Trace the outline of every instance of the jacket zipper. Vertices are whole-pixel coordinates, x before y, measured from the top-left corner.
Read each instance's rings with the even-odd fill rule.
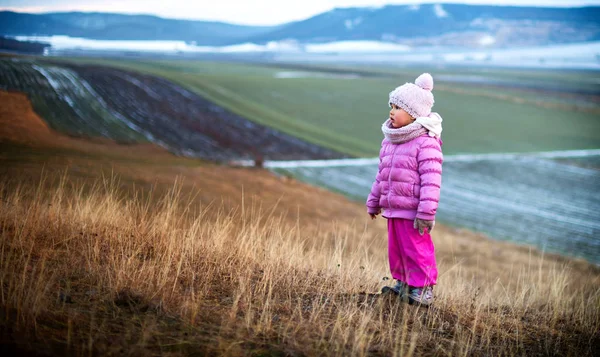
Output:
[[[397,145],[394,145],[394,149],[392,154],[391,165],[388,177],[388,193],[387,198],[388,202],[388,206],[391,210],[392,207],[391,206],[390,197],[392,188],[391,183],[391,177],[393,166],[394,161],[395,157],[395,152],[397,148]]]

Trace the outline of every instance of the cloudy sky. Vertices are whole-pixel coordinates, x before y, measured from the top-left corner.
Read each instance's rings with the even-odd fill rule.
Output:
[[[322,12],[330,10],[336,7],[369,6],[381,6],[387,4],[409,4],[433,2],[437,1],[401,0],[296,0],[292,1],[276,0],[198,0],[194,1],[184,0],[48,0],[0,0],[0,9],[24,12],[79,11],[93,11],[144,14],[151,14],[169,18],[222,21],[240,24],[259,25],[274,25],[307,18]],[[436,2],[446,3],[450,2],[480,4],[515,5],[562,6],[600,5],[600,0],[448,0]]]

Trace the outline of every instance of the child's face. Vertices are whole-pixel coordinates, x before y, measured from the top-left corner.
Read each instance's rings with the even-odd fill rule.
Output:
[[[391,104],[390,117],[392,127],[397,128],[403,127],[413,122],[415,119],[403,109],[394,104]]]

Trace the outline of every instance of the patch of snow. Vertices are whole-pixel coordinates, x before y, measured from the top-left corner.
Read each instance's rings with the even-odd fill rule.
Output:
[[[264,166],[268,168],[288,168],[311,167],[329,167],[352,166],[377,165],[379,162],[379,158],[360,158],[358,159],[343,159],[321,160],[306,160],[284,161],[265,161]]]
[[[142,51],[171,50],[175,51],[184,49],[188,46],[182,41],[126,41],[98,40],[65,36],[35,37],[34,36],[18,36],[17,39],[26,41],[31,40],[50,43],[53,49],[67,49],[78,48],[94,50],[102,49],[105,50],[125,50]]]
[[[124,77],[126,80],[142,90],[151,97],[157,100],[161,100],[161,96],[157,93],[151,88],[142,83],[141,81],[136,78],[129,75],[125,75]]]
[[[500,161],[511,161],[524,158],[543,159],[572,158],[580,158],[600,156],[600,149],[589,149],[587,150],[548,151],[525,153],[503,153],[481,154],[463,154],[447,155],[443,158],[445,162],[474,162],[487,160]],[[327,167],[378,165],[379,158],[357,158],[341,159],[319,160],[301,160],[279,161],[264,161],[264,167],[273,168]]]
[[[126,40],[97,40],[64,36],[16,36],[15,39],[22,41],[35,41],[49,43],[53,50],[80,49],[91,50],[107,50],[128,51],[151,52],[165,52],[220,53],[259,52],[272,51],[276,46],[278,50],[282,48],[292,48],[285,41],[279,42],[283,45],[278,46],[273,43],[265,45],[260,45],[252,43],[245,43],[221,47],[209,46],[198,46],[182,41],[148,41]]]
[[[32,65],[32,68],[39,72],[42,76],[44,76],[54,90],[58,93],[62,86],[61,86],[60,82],[59,82],[53,78],[49,72],[44,68],[40,66],[34,65]]]
[[[352,20],[349,19],[345,20],[344,24],[347,30],[351,30],[356,26],[362,22],[362,17],[359,17]]]
[[[420,9],[420,5],[418,4],[415,4],[411,5],[407,8],[411,11],[419,11]]]
[[[323,78],[346,79],[357,79],[361,77],[357,74],[350,73],[346,74],[319,72],[294,71],[280,71],[275,74],[274,77],[283,79],[306,78]]]
[[[267,51],[280,52],[297,52],[302,50],[301,45],[297,41],[291,40],[284,40],[282,41],[271,41],[266,44],[265,48]]]
[[[347,30],[351,30],[353,26],[352,21],[353,20],[346,19],[344,23],[345,26]]]
[[[451,53],[443,55],[443,59],[448,62],[453,62],[474,61],[482,61],[488,58],[488,54],[480,52],[468,52],[466,53]]]
[[[426,62],[445,62],[510,66],[527,66],[553,68],[591,68],[600,69],[600,42],[591,42],[562,45],[514,48],[509,49],[491,48],[485,50],[486,54],[481,54],[482,50],[474,50],[466,48],[414,48],[396,43],[394,34],[382,34],[382,41],[344,41],[324,43],[303,44],[293,39],[269,42],[265,45],[249,43],[223,47],[207,46],[197,46],[181,41],[103,41],[63,36],[41,37],[15,37],[21,40],[33,40],[51,43],[54,49],[70,49],[134,51],[145,51],[167,53],[256,53],[262,52],[275,54],[279,60],[322,60],[328,62],[351,61],[401,63]],[[494,44],[495,38],[491,35],[487,36],[482,34],[479,40],[479,45],[486,46]],[[53,85],[60,86],[59,82]]]
[[[433,8],[435,15],[439,18],[445,18],[449,16],[447,12],[444,10],[442,5],[440,4],[435,4]]]
[[[49,43],[53,50],[77,49],[96,50],[113,50],[136,51],[171,51],[175,52],[182,51],[211,52],[211,47],[200,47],[186,44],[184,41],[151,41],[121,40],[117,41],[111,40],[97,40],[65,36],[17,36],[16,39],[22,41],[33,41]]]
[[[470,26],[476,27],[481,26],[485,24],[485,20],[482,18],[476,18],[470,22]]]
[[[481,46],[488,46],[494,44],[496,41],[495,37],[494,37],[490,35],[484,35],[478,41]]]
[[[397,40],[398,39],[396,35],[395,34],[387,33],[382,33],[381,37],[380,39],[384,42],[393,42]]]
[[[600,49],[600,42],[593,42],[591,43],[572,44],[537,47],[514,49],[503,49],[494,51],[493,54],[494,61],[505,62],[531,63],[543,61],[546,64],[552,64],[575,65],[578,63],[593,63],[595,55]]]
[[[188,99],[193,99],[197,98],[197,96],[185,89],[179,86],[175,85],[170,87],[180,94],[184,97]]]
[[[69,95],[65,95],[61,98],[67,102],[71,108],[75,109],[75,104],[74,102]]]
[[[252,43],[245,43],[241,44],[222,47],[217,52],[229,53],[240,52],[259,52],[264,51],[266,50],[266,46],[259,45]]]
[[[405,45],[375,41],[340,41],[338,42],[334,42],[319,44],[309,44],[305,46],[306,52],[314,53],[343,52],[347,53],[352,52],[405,52],[410,51],[410,47]]]
[[[444,161],[451,162],[470,162],[488,160],[510,161],[522,158],[550,159],[565,158],[579,158],[600,156],[600,149],[589,149],[587,150],[575,150],[553,151],[549,151],[526,153],[504,153],[482,154],[463,154],[449,155],[444,158]]]
[[[491,48],[485,51],[475,51],[467,49],[450,49],[438,52],[434,55],[432,55],[431,60],[459,64],[468,64],[495,65],[520,67],[525,66],[553,68],[591,68],[600,69],[600,64],[595,57],[596,53],[600,52],[600,42],[585,43],[534,47],[505,49],[495,49]],[[418,57],[421,62],[426,62],[427,58],[421,58],[427,52],[415,51],[405,55],[398,59],[401,62],[416,62]]]
[[[84,120],[85,117],[78,107],[77,102],[83,100],[89,100],[90,97],[96,99],[102,108],[104,110],[119,120],[132,130],[144,136],[149,141],[168,149],[170,149],[168,145],[155,137],[147,131],[141,128],[135,124],[128,118],[116,111],[111,109],[98,93],[92,88],[88,82],[78,76],[75,72],[63,68],[53,67],[44,67],[32,65],[33,68],[45,77],[58,95],[62,99]],[[78,96],[75,100],[68,95],[69,90]],[[95,128],[102,132],[108,134],[103,128]],[[68,81],[60,82],[59,77]]]

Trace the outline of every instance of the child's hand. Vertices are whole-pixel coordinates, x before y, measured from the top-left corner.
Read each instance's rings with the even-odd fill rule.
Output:
[[[374,212],[370,212],[369,214],[372,220],[376,218],[378,214],[379,215],[381,213],[381,209],[378,209],[378,210],[373,213]]]
[[[419,230],[419,234],[422,235],[424,234],[425,228],[427,228],[429,233],[433,230],[435,223],[435,221],[430,221],[417,218],[416,218],[414,222],[414,228]]]

